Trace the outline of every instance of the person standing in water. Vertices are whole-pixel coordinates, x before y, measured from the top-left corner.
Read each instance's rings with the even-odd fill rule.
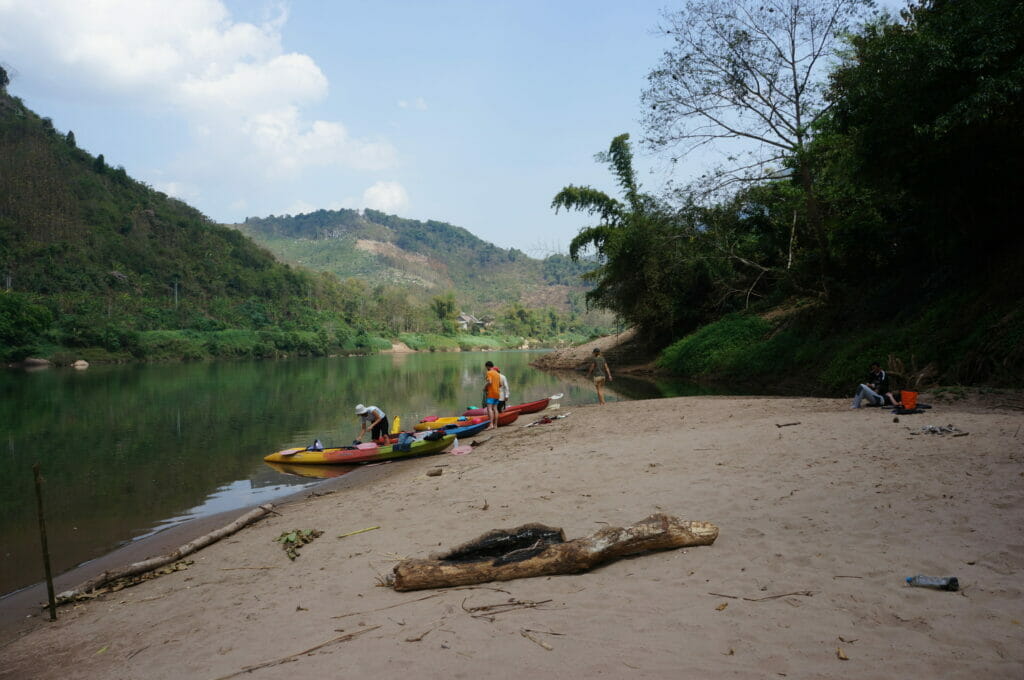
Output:
[[[588,378],[593,374],[593,379],[598,396],[599,404],[604,405],[605,403],[604,392],[603,392],[605,380],[610,381],[612,380],[610,369],[606,360],[598,347],[593,350],[593,356],[587,374]]]

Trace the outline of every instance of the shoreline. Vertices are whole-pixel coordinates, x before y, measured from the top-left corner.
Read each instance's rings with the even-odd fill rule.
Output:
[[[680,397],[564,408],[567,417],[543,426],[502,430],[467,456],[429,456],[358,471],[315,489],[317,495],[274,506],[278,512],[195,554],[193,566],[93,600],[60,608],[54,624],[38,618],[2,645],[0,678],[217,678],[272,660],[289,659],[288,674],[295,679],[329,677],[344,665],[347,675],[441,677],[487,674],[498,677],[549,676],[678,677],[684,667],[696,677],[892,677],[1017,678],[1024,670],[1024,594],[1018,585],[1024,567],[1023,412],[984,400],[936,405],[930,413],[897,417],[880,409],[850,410],[848,399],[720,397]],[[564,529],[567,539],[590,535],[600,527],[629,525],[654,512],[713,522],[721,531],[714,545],[644,554],[571,575],[531,578],[464,588],[398,593],[377,584],[401,557],[426,557],[492,530],[536,522]],[[301,527],[325,531],[290,562],[274,538]],[[903,578],[919,573],[960,578],[958,594],[906,587]],[[923,426],[951,424],[966,435],[924,434]],[[473,615],[510,600],[525,605],[501,614]],[[254,678],[280,677],[279,669],[252,670]],[[326,642],[316,653],[300,653]]]
[[[68,590],[105,571],[166,554],[189,542],[224,526],[262,503],[254,503],[240,508],[195,518],[137,540],[130,541],[105,554],[78,565],[53,578],[55,595]],[[47,590],[45,579],[0,597],[0,639],[21,635],[28,631],[42,619],[48,621]],[[276,511],[282,506],[299,502],[322,494],[333,493],[349,486],[372,481],[376,475],[384,474],[385,463],[363,466],[337,478],[326,479],[313,487],[306,488],[270,501]],[[36,566],[41,576],[44,570],[41,556]],[[58,606],[58,620],[62,608]]]

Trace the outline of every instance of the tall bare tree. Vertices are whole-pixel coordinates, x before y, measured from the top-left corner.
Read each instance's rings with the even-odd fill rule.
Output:
[[[816,122],[828,109],[824,96],[827,74],[838,48],[841,35],[873,6],[872,0],[689,0],[681,10],[666,13],[659,29],[674,42],[648,77],[649,87],[643,92],[645,141],[651,149],[670,153],[675,160],[709,144],[730,153],[729,164],[705,175],[702,190],[711,194],[736,183],[749,184],[779,176],[783,167],[790,168],[803,192],[807,226],[816,245],[822,291],[827,294],[826,273],[828,266],[827,240],[815,190],[814,171],[805,153]]]

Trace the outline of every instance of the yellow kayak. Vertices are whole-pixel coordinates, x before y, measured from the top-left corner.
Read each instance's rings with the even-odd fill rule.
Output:
[[[427,440],[417,441],[411,444],[407,450],[395,449],[395,445],[380,446],[368,443],[348,447],[328,448],[317,450],[298,448],[285,449],[265,456],[264,461],[271,463],[310,465],[346,465],[378,462],[438,453],[449,447],[455,439],[455,435],[446,435],[434,441]]]
[[[414,431],[425,431],[443,428],[449,425],[466,426],[475,424],[487,420],[487,416],[475,416],[471,417],[461,416],[454,416],[450,417],[434,417],[431,419],[425,419],[414,425]]]

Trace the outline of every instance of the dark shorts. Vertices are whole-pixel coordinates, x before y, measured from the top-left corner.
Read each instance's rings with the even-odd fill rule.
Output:
[[[387,417],[385,416],[379,423],[372,428],[371,435],[372,439],[378,439],[389,434],[389,422]]]

